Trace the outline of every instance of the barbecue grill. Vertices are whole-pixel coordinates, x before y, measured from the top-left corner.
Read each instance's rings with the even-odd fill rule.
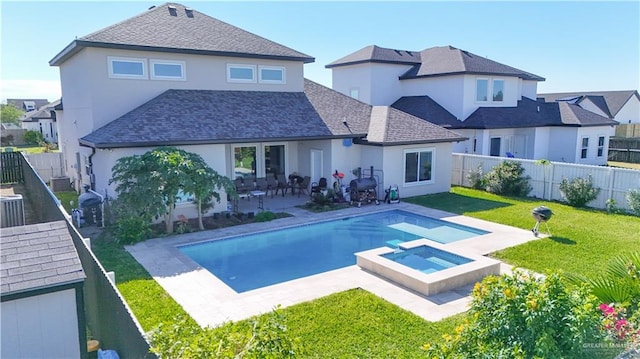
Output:
[[[350,190],[350,202],[352,206],[355,202],[359,208],[363,202],[369,203],[374,202],[378,205],[380,203],[377,197],[377,182],[373,176],[373,165],[371,168],[371,177],[367,178],[361,178],[361,168],[358,169],[358,178],[351,181],[349,186]]]
[[[538,236],[540,223],[544,223],[547,229],[548,234],[551,235],[547,222],[553,215],[552,210],[544,206],[540,206],[532,209],[532,216],[537,221],[532,231],[535,236]]]

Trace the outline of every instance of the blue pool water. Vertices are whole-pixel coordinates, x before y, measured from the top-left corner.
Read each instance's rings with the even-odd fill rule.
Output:
[[[352,217],[272,231],[178,247],[180,251],[228,285],[238,293],[356,264],[356,259],[354,253],[384,246],[395,248],[400,243],[421,238],[426,238],[443,243],[447,243],[488,233],[474,228],[454,224],[400,210],[393,210],[378,213]]]
[[[424,245],[405,250],[381,255],[383,257],[411,268],[428,274],[459,265],[471,262],[473,260],[435,248]]]

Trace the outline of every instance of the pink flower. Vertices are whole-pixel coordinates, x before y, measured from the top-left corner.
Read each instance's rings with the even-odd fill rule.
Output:
[[[602,314],[609,315],[614,314],[614,308],[604,303],[602,303],[599,307],[599,309],[604,313]]]
[[[620,330],[627,326],[628,322],[624,319],[618,319],[615,324],[616,330]]]

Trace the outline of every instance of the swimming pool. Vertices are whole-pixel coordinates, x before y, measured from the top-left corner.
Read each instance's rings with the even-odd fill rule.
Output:
[[[384,246],[395,247],[401,243],[425,237],[441,243],[447,243],[477,236],[488,232],[399,210],[393,210],[371,214],[351,217],[278,230],[182,246],[177,248],[198,264],[212,273],[230,287],[239,293],[283,282],[356,264],[356,258],[354,253]]]

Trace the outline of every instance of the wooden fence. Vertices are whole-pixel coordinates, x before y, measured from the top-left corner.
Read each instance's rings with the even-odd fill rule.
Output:
[[[608,160],[613,161],[633,163],[640,163],[640,138],[611,138],[610,140],[608,156]]]
[[[614,200],[616,207],[629,210],[626,195],[630,189],[640,189],[640,170],[626,169],[610,167],[583,165],[560,162],[550,162],[545,166],[534,160],[473,155],[467,154],[453,153],[452,158],[452,177],[451,184],[471,187],[467,176],[470,171],[480,167],[485,174],[504,160],[511,160],[520,162],[525,170],[525,175],[530,176],[529,183],[533,188],[528,196],[550,200],[564,200],[559,190],[560,182],[564,179],[584,178],[591,176],[594,187],[600,188],[600,192],[597,198],[587,205],[594,208],[605,209],[609,199]]]
[[[21,156],[20,152],[2,152],[0,155],[0,174],[2,184],[15,183],[23,183],[24,181],[23,170]]]
[[[616,126],[615,135],[617,137],[636,138],[640,138],[640,124],[621,124]]]

